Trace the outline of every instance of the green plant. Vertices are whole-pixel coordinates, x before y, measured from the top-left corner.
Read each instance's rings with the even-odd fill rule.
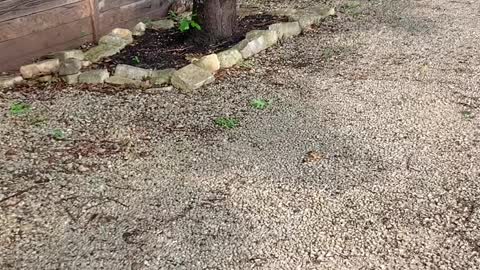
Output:
[[[264,99],[255,99],[250,102],[250,106],[256,109],[263,110],[268,107],[269,104],[270,106],[270,102]]]
[[[135,64],[140,64],[141,62],[141,61],[138,56],[134,56],[132,59],[132,62]]]
[[[227,129],[231,129],[237,127],[239,124],[239,120],[235,118],[221,117],[222,118],[218,118],[214,121],[216,125],[222,128]]]
[[[465,119],[470,120],[476,117],[475,116],[471,111],[462,111],[461,113]]]
[[[31,111],[31,107],[29,104],[22,102],[17,102],[13,104],[12,104],[10,108],[10,114],[16,116],[22,115],[27,113]]]
[[[66,137],[65,133],[60,129],[56,129],[52,130],[51,134],[52,138],[54,138],[56,140],[64,140]]]
[[[202,30],[202,28],[198,22],[196,20],[196,14],[192,14],[191,16],[180,16],[178,15],[174,12],[170,11],[169,14],[170,18],[178,23],[178,29],[182,32],[186,32],[190,30],[196,29],[197,30]]]

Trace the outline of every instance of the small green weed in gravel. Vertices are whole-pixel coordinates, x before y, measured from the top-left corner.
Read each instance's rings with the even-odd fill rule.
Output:
[[[471,111],[462,111],[461,113],[465,119],[470,120],[476,117],[475,116]]]
[[[137,65],[141,63],[141,61],[138,56],[134,56],[132,59],[133,64]]]
[[[255,99],[250,102],[250,106],[255,109],[262,110],[266,109],[270,104],[270,102],[264,99]]]
[[[214,120],[214,123],[218,126],[225,129],[231,129],[237,127],[239,124],[239,120],[235,118],[232,118],[222,117]]]
[[[31,107],[29,104],[22,102],[17,102],[13,104],[12,104],[10,108],[10,114],[14,116],[18,116],[26,114],[30,112],[31,111]]]
[[[56,140],[63,140],[67,137],[66,136],[63,130],[59,129],[53,129],[51,133],[51,137]]]

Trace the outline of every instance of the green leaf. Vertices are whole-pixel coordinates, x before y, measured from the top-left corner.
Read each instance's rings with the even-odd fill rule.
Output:
[[[196,22],[192,20],[191,22],[190,20],[190,25],[194,28],[198,30],[202,30],[202,27]]]
[[[231,129],[237,127],[239,124],[239,120],[234,118],[228,118],[223,117],[215,119],[215,124],[220,127],[226,129]]]
[[[31,107],[29,104],[22,102],[17,102],[13,104],[12,104],[10,108],[10,114],[17,116],[25,114],[31,111]]]
[[[261,110],[264,110],[270,104],[267,100],[261,99],[253,99],[250,104],[253,108]]]
[[[65,134],[62,130],[58,129],[54,129],[51,134],[52,137],[56,140],[64,140],[66,138]]]
[[[180,23],[179,29],[181,32],[185,32],[189,30],[190,28],[190,22],[187,20],[182,20]]]
[[[140,64],[141,62],[138,56],[134,56],[133,59],[132,58],[134,64]]]

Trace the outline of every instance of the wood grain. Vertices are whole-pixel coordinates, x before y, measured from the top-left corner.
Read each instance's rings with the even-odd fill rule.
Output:
[[[2,0],[0,3],[0,22],[6,21],[12,19],[40,12],[50,9],[81,1],[84,0]]]
[[[89,16],[90,14],[89,6],[87,0],[48,10],[43,12],[21,17],[0,23],[0,42],[1,42],[17,38],[30,34],[75,21]]]
[[[95,38],[107,33],[116,27],[131,28],[140,21],[147,19],[156,19],[165,16],[168,10],[171,0],[0,0],[0,71],[16,69],[22,64],[30,62],[34,59],[55,51],[78,46]],[[94,6],[90,6],[93,2]]]
[[[0,62],[9,59],[32,53],[39,50],[53,47],[88,35],[92,33],[90,22],[90,18],[86,17],[77,21],[62,25],[29,35],[19,38],[0,43]]]
[[[18,68],[22,65],[34,62],[38,58],[49,54],[55,52],[67,49],[72,49],[77,48],[81,45],[92,40],[93,36],[90,34],[83,37],[60,44],[48,48],[44,48],[30,53],[15,57],[5,59],[0,61],[0,71],[18,71]]]

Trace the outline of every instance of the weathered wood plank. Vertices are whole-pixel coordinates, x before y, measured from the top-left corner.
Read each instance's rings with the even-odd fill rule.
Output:
[[[92,41],[93,36],[90,34],[83,37],[60,44],[48,48],[44,48],[34,52],[22,55],[17,57],[7,58],[0,61],[0,72],[5,71],[18,71],[19,67],[22,65],[34,62],[38,58],[49,54],[55,52],[67,49],[72,49],[77,48],[84,43]]]
[[[141,2],[142,0],[99,0],[99,8],[100,12],[104,12],[109,10],[115,8],[131,4],[137,2]]]
[[[84,0],[2,0],[0,3],[0,22],[1,22],[28,15],[44,11],[50,9],[81,1]]]
[[[10,59],[35,52],[40,50],[54,47],[72,40],[75,40],[92,33],[91,30],[90,18],[86,17],[77,21],[62,25],[39,32],[19,38],[0,43],[0,63],[7,59]]]
[[[112,29],[116,27],[125,27],[129,28],[133,26],[137,23],[145,19],[155,19],[163,17],[167,14],[168,9],[169,5],[169,1],[161,0],[155,0],[151,1],[150,0],[146,1],[139,1],[135,4],[119,7],[100,14],[100,33],[103,34],[108,33]],[[160,1],[161,6],[154,7],[152,1]]]
[[[44,30],[84,18],[90,15],[89,6],[87,0],[52,9],[39,13],[14,19],[0,23],[0,42],[6,41]]]

